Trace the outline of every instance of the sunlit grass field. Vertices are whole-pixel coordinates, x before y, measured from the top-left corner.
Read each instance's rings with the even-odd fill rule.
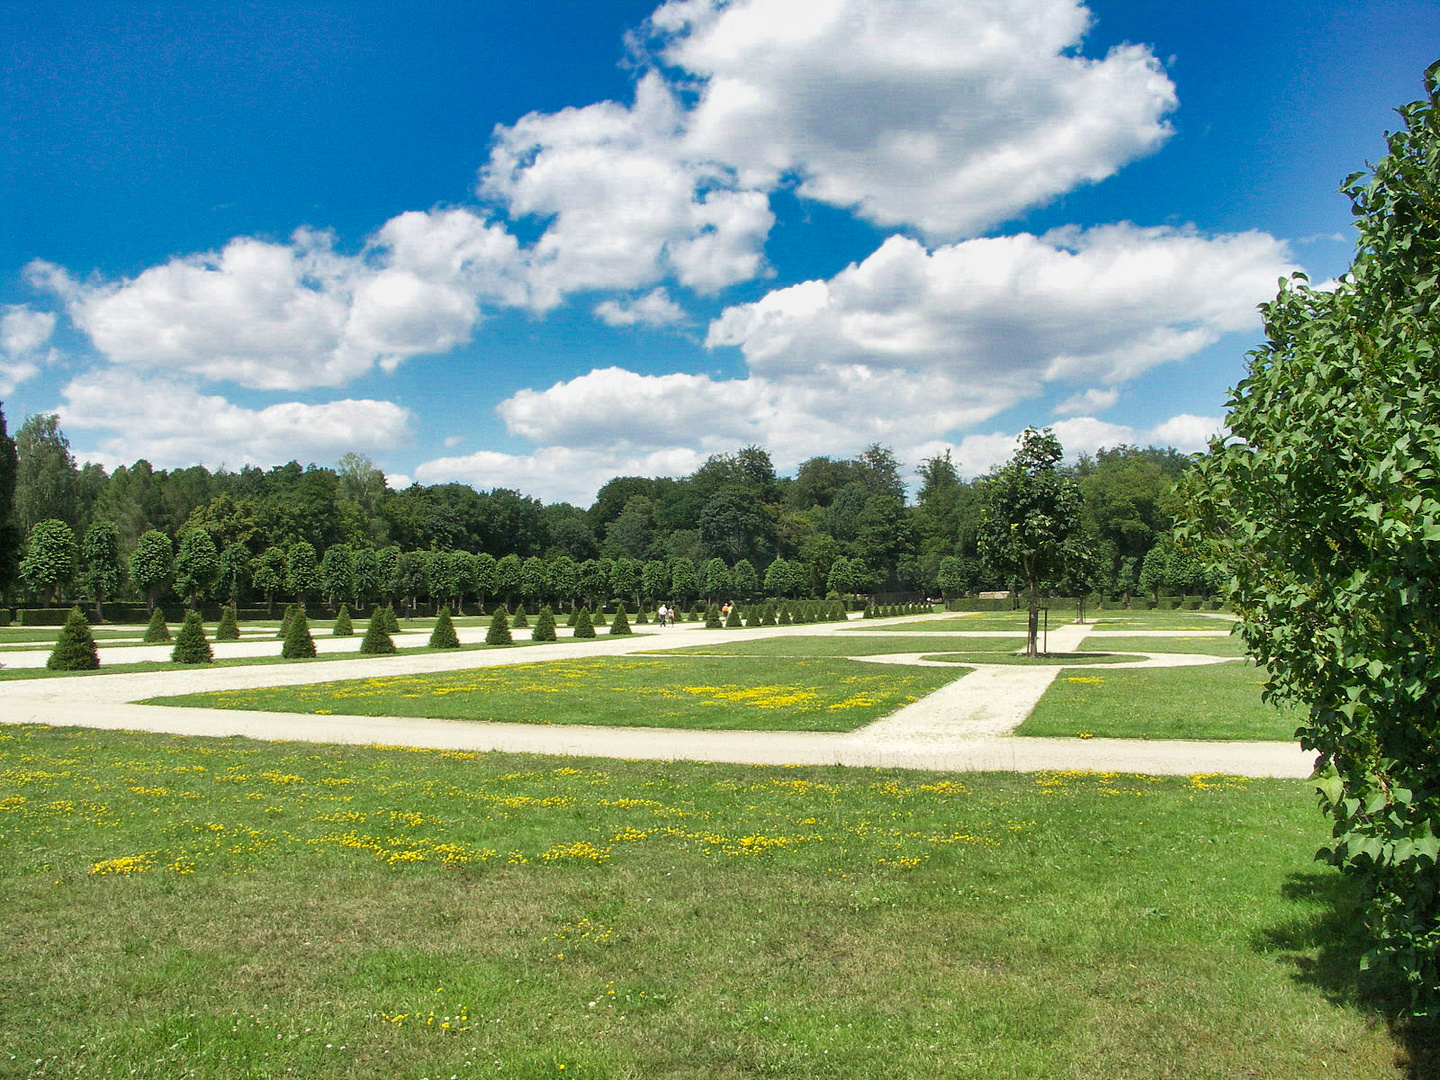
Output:
[[[1310,858],[1328,832],[1305,783],[1062,773],[949,777],[887,770],[737,767],[307,746],[16,727],[0,729],[0,880],[7,921],[0,967],[0,1075],[33,1077],[434,1077],[737,1078],[741,1077],[1288,1078],[1422,1076],[1427,1044],[1391,1032],[1395,1003],[1354,970],[1361,944],[1349,886]]]
[[[1264,673],[1246,660],[1203,666],[1061,673],[1015,734],[1025,736],[1224,740],[1262,740],[1293,741],[1302,714],[1292,708],[1280,708],[1260,700]]]
[[[345,715],[404,716],[499,722],[737,730],[850,731],[909,704],[968,670],[871,665],[834,657],[736,659],[711,656],[581,658],[419,675],[402,675],[249,690],[239,690],[152,699],[153,704]]]

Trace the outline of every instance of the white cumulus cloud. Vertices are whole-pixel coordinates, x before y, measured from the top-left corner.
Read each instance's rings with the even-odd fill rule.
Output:
[[[514,303],[524,292],[512,275],[518,246],[510,235],[465,210],[404,214],[388,222],[358,256],[337,253],[330,235],[302,229],[286,244],[241,236],[217,252],[178,257],[119,282],[80,282],[55,265],[37,261],[27,268],[31,282],[65,300],[70,317],[110,362],[130,368],[164,370],[271,391],[343,385],[379,365],[390,370],[408,356],[445,351],[466,340],[480,317],[479,297],[488,296]]]
[[[933,240],[974,234],[1086,183],[1101,181],[1126,163],[1155,150],[1171,133],[1164,117],[1176,107],[1175,88],[1147,49],[1127,44],[1098,59],[1078,54],[1091,19],[1087,10],[1073,0],[673,0],[657,10],[650,20],[661,59],[700,80],[698,104],[686,119],[685,141],[694,154],[725,163],[746,187],[768,190],[794,175],[801,196],[852,209],[881,226],[914,225]]]
[[[8,394],[19,384],[37,374],[41,365],[54,359],[55,351],[47,346],[56,326],[56,317],[53,313],[35,310],[27,305],[7,305],[0,309],[0,394]]]
[[[113,466],[145,457],[158,467],[178,467],[200,463],[212,468],[272,464],[289,460],[332,462],[348,450],[380,455],[408,442],[414,417],[395,403],[373,400],[340,400],[317,404],[283,402],[258,409],[240,407],[219,396],[204,394],[186,382],[112,369],[75,378],[61,391],[65,403],[58,408],[61,423],[78,444],[86,441],[76,433],[84,433],[92,439],[83,456]]]

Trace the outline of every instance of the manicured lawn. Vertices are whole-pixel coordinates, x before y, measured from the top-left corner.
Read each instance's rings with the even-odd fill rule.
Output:
[[[956,637],[949,639],[941,637],[858,636],[847,634],[816,636],[781,636],[742,640],[716,645],[689,646],[663,650],[652,650],[657,655],[762,656],[772,657],[795,656],[862,656],[933,652],[948,648],[982,651],[1013,651],[1024,647],[1024,640],[1010,637],[980,638]]]
[[[697,1078],[785,1077],[1146,1078],[1419,1077],[1432,1045],[1391,1034],[1395,1003],[1354,970],[1361,943],[1350,885],[1311,859],[1328,830],[1303,782],[1054,773],[956,776],[837,768],[756,768],[283,745],[33,728],[0,728],[0,882],[6,914],[0,981],[5,1020],[0,1075],[41,1077],[238,1078],[466,1077]]]
[[[1215,665],[1061,674],[1016,733],[1032,736],[1226,740],[1293,740],[1300,718],[1294,710],[1278,708],[1261,702],[1262,672],[1246,660]]]
[[[179,670],[193,670],[198,666],[157,661],[143,661],[131,663],[103,663],[99,669],[78,672],[50,671],[44,668],[7,668],[0,671],[0,681],[55,678],[100,677],[109,674]],[[277,639],[273,654],[256,657],[217,657],[210,667],[228,667],[285,664],[325,664],[334,662],[361,661],[374,659],[354,653],[324,653],[312,658],[284,660],[279,656],[281,644]],[[441,651],[422,645],[408,647],[402,643],[407,640],[418,641],[426,638],[402,638],[397,639],[397,655],[425,654]],[[500,648],[543,647],[543,643],[520,641],[507,646],[465,645],[458,651],[475,651]]]
[[[1084,643],[1085,649],[1159,654],[1164,653],[1183,653],[1240,658],[1245,655],[1242,639],[1232,636],[1147,637],[1138,635],[1134,637],[1088,637]]]
[[[964,670],[869,665],[840,658],[729,658],[700,656],[598,657],[471,669],[457,672],[375,678],[155,699],[150,703],[237,709],[535,723],[740,730],[850,731],[885,715],[963,674]]]

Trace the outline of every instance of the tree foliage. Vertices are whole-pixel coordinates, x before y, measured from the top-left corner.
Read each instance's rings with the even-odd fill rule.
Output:
[[[61,671],[94,670],[100,666],[97,648],[91,629],[80,608],[72,608],[59,634],[46,664],[48,669]]]
[[[1270,675],[1266,695],[1305,707],[1301,743],[1316,753],[1321,807],[1333,818],[1333,841],[1319,855],[1361,882],[1372,946],[1366,962],[1390,961],[1409,985],[1417,1012],[1440,1012],[1440,662],[1440,302],[1440,99],[1435,65],[1426,74],[1427,98],[1400,109],[1405,128],[1388,136],[1389,151],[1368,176],[1356,173],[1344,182],[1359,229],[1357,253],[1349,273],[1332,291],[1316,290],[1296,275],[1263,310],[1267,338],[1230,400],[1227,420],[1234,442],[1216,442],[1197,470],[1187,536],[1213,544],[1216,561],[1230,573],[1230,595],[1248,648]]]
[[[39,521],[30,529],[25,556],[20,565],[20,572],[28,587],[43,596],[44,603],[51,603],[58,590],[70,581],[75,569],[75,537],[69,525],[57,519]]]
[[[213,662],[213,652],[205,635],[200,613],[190,608],[185,613],[182,625],[176,635],[171,657],[173,662],[188,664],[207,664]]]
[[[1029,428],[1022,435],[1014,456],[986,482],[979,545],[984,558],[1000,573],[1023,578],[1029,591],[1027,656],[1037,656],[1039,594],[1041,585],[1063,576],[1080,520],[1081,494],[1077,483],[1058,469],[1064,451],[1052,431]]]

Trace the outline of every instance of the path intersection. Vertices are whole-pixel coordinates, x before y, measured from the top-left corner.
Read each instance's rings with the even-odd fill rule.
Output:
[[[710,630],[695,622],[662,629],[645,625],[629,636],[562,641],[535,648],[430,653],[368,658],[339,664],[278,664],[0,682],[0,723],[28,723],[204,736],[245,736],[253,739],[661,760],[691,760],[773,765],[798,764],[901,767],[940,771],[1032,771],[1067,769],[1164,774],[1218,773],[1249,776],[1308,777],[1315,760],[1295,743],[1037,738],[1012,734],[1065,666],[981,665],[933,693],[853,733],[713,731],[480,722],[260,712],[133,704],[152,697],[562,660],[591,656],[619,656],[681,646],[711,646],[766,637],[862,633],[853,623]],[[1098,631],[1090,624],[1070,624],[1049,631],[1049,650],[1063,654],[1114,637],[1225,636],[1229,625],[1218,623],[1216,631]],[[1211,655],[1158,653],[1106,668],[1235,663]],[[276,655],[280,642],[269,636],[232,643],[211,643],[217,657]],[[108,648],[101,644],[101,664],[169,659],[170,646]],[[48,649],[0,651],[8,666],[43,666]],[[314,639],[321,653],[358,652],[359,637]],[[915,653],[853,658],[874,663],[941,664]],[[870,626],[955,618],[951,613],[866,622]],[[992,631],[958,632],[946,629],[937,638],[1023,636]],[[461,630],[462,643],[483,640],[484,627]],[[925,631],[906,631],[904,636],[927,636]]]

